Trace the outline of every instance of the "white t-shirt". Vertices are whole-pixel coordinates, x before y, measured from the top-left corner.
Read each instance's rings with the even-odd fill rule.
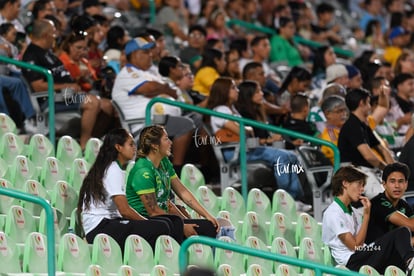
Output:
[[[141,70],[131,65],[128,65],[123,67],[116,77],[112,91],[112,98],[119,106],[124,114],[126,119],[134,119],[145,118],[145,110],[148,103],[151,99],[142,95],[134,94],[134,91],[148,81],[155,81],[159,82],[159,78],[149,72]],[[144,124],[140,125],[135,125],[131,131],[134,132],[140,129]]]
[[[116,205],[112,199],[113,196],[118,195],[125,195],[125,171],[121,169],[117,162],[113,161],[107,170],[103,178],[103,182],[104,188],[106,192],[106,197],[105,202],[98,202],[96,205],[91,198],[90,207],[87,211],[83,206],[82,217],[82,221],[84,230],[86,234],[93,230],[104,218],[113,219],[122,217],[118,210]]]
[[[228,120],[224,118],[216,117],[212,116],[211,119],[211,124],[212,130],[214,134],[220,129],[223,128],[224,125]],[[222,105],[214,108],[213,110],[218,112],[227,114],[231,115],[240,116],[240,115],[236,110],[235,108],[230,109],[228,106]]]
[[[338,236],[341,234],[348,233],[348,232],[354,235],[359,231],[360,225],[360,218],[358,221],[358,212],[353,207],[351,215],[349,212],[345,213],[346,206],[338,204],[337,200],[339,199],[335,198],[334,202],[331,203],[324,213],[323,217],[322,228],[322,239],[325,244],[329,246],[331,253],[337,264],[342,265],[346,265],[350,257],[354,252],[348,249],[341,241]]]

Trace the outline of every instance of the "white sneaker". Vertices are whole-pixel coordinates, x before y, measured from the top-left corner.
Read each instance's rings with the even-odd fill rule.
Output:
[[[296,202],[295,200],[296,206],[296,208],[298,212],[307,212],[311,210],[312,209],[312,205],[309,205],[302,202],[298,200]]]
[[[24,122],[23,128],[25,133],[28,134],[34,134],[38,133],[38,131],[35,120],[33,119],[26,119]]]

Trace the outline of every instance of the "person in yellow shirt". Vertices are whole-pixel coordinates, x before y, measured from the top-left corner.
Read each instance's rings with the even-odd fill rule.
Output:
[[[348,110],[346,106],[344,98],[336,95],[333,95],[326,98],[322,103],[321,108],[326,118],[326,125],[324,129],[320,135],[320,138],[333,143],[333,144],[337,145],[337,141],[339,136],[340,129],[347,119],[348,117]],[[334,162],[334,154],[332,149],[326,146],[322,146],[321,150],[324,154],[330,160],[333,165]]]
[[[410,37],[410,32],[406,30],[403,27],[400,26],[392,28],[388,36],[389,40],[389,45],[385,48],[384,55],[384,60],[392,64],[393,69],[394,68],[396,64],[397,60],[402,53],[403,52],[403,48],[409,43]]]
[[[211,87],[215,80],[219,78],[220,74],[224,73],[226,67],[226,63],[224,53],[218,50],[214,49],[206,49],[202,55],[202,62],[200,67],[195,75],[194,81],[193,90],[196,91],[205,96],[209,96]]]

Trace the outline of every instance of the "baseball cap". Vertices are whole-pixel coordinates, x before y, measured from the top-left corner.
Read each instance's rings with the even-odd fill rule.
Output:
[[[82,4],[82,6],[83,10],[84,10],[90,7],[99,6],[105,6],[106,4],[107,3],[103,3],[98,0],[84,0]]]
[[[359,69],[353,65],[345,65],[348,72],[348,76],[350,80],[351,79],[356,76],[360,73]]]
[[[147,40],[146,38],[142,37],[136,37],[136,38],[129,40],[125,46],[125,54],[128,55],[137,50],[145,50],[153,48],[155,45],[155,43]]]
[[[409,31],[405,30],[403,27],[399,26],[397,27],[392,28],[390,32],[388,37],[389,37],[390,41],[391,40],[397,37],[402,35],[409,34]]]
[[[326,82],[329,83],[340,77],[347,76],[348,76],[348,72],[344,64],[334,64],[329,66],[328,66],[326,70]]]

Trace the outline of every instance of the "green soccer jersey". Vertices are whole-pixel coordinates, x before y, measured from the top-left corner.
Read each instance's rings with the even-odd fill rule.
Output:
[[[176,178],[177,177],[172,164],[166,156],[165,158],[161,160],[159,167],[156,169],[150,159],[144,158],[138,159],[128,176],[126,188],[126,195],[129,205],[143,216],[147,217],[149,216],[140,198],[140,195],[152,193],[155,193],[158,205],[162,209],[167,212],[168,210],[168,200],[170,196],[171,186],[171,179]]]

